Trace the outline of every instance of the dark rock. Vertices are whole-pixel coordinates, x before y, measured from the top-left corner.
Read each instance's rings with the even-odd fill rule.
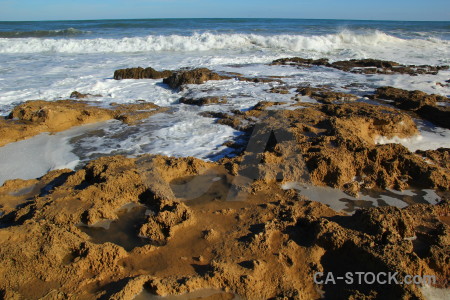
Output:
[[[168,70],[161,71],[157,71],[154,69],[150,67],[146,68],[139,67],[135,68],[129,68],[116,70],[114,73],[114,79],[118,80],[125,79],[157,79],[169,77],[173,72]]]
[[[414,65],[403,65],[396,62],[373,59],[355,59],[344,61],[338,61],[330,63],[324,58],[315,60],[311,59],[307,59],[296,57],[291,58],[284,58],[275,60],[270,64],[275,65],[291,65],[303,67],[314,66],[323,66],[335,68],[347,72],[366,74],[407,74],[411,75],[428,74],[436,75],[441,70],[445,70],[449,69],[449,66],[438,66],[422,65],[418,66]]]
[[[70,94],[70,98],[73,99],[82,99],[92,97],[102,97],[102,95],[98,94],[95,95],[87,93],[86,94],[80,93],[76,91],[74,91]]]
[[[428,94],[421,91],[409,91],[388,86],[377,88],[373,99],[380,99],[393,100],[395,106],[401,109],[413,111],[423,118],[439,126],[446,128],[450,128],[450,107],[444,107],[436,106],[436,102],[450,102],[449,98],[440,95],[432,94]]]
[[[446,97],[434,94],[428,94],[418,90],[412,91],[405,90],[388,86],[384,87],[377,88],[375,94],[377,99],[383,99],[394,100],[396,106],[402,109],[409,110],[415,110],[420,108],[425,105],[435,106],[437,102],[444,102],[449,100]]]
[[[426,105],[421,107],[418,111],[416,111],[418,115],[427,120],[428,120],[437,125],[445,128],[450,129],[450,107],[442,107],[436,106]]]
[[[267,92],[272,93],[285,94],[289,94],[289,89],[286,87],[274,87],[272,88]]]
[[[306,66],[310,66],[314,65],[319,66],[329,66],[329,62],[328,59],[323,58],[315,60],[311,59],[306,59],[298,57],[294,57],[290,58],[284,58],[275,60],[270,64],[273,65],[289,65]]]
[[[354,68],[364,68],[371,67],[383,69],[391,69],[394,67],[400,66],[401,65],[395,62],[372,59],[360,59],[362,60],[353,59],[351,60],[345,61],[338,61],[331,64],[331,67],[345,71],[350,71]]]
[[[305,87],[297,88],[297,92],[301,95],[310,97],[320,102],[329,104],[338,101],[346,102],[344,101],[354,101],[358,99],[358,96],[351,94],[344,93],[331,91],[325,88],[317,88]]]
[[[205,105],[216,104],[223,104],[227,103],[226,97],[215,97],[211,96],[209,97],[205,97],[194,99],[196,98],[186,98],[184,97],[179,100],[181,104],[182,103],[185,104],[201,106]]]
[[[206,68],[198,68],[191,70],[183,71],[179,71],[172,73],[172,75],[167,78],[163,80],[164,83],[169,85],[171,88],[175,89],[180,87],[186,84],[202,84],[207,81],[212,80],[221,80],[228,79],[232,78],[228,76],[223,76],[216,73]]]

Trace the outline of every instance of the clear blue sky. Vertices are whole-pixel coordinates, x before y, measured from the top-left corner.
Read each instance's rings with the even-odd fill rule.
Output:
[[[209,17],[213,18],[228,17],[242,18],[251,17],[292,18],[356,19],[377,20],[432,20],[450,21],[450,0],[306,0],[185,0],[0,0],[0,21],[21,20],[65,20],[88,19],[115,19],[138,18],[186,18],[197,17],[202,18]]]

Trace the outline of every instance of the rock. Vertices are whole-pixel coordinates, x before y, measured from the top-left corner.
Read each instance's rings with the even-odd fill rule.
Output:
[[[310,97],[320,102],[330,104],[334,102],[343,102],[354,101],[358,99],[359,97],[355,95],[339,92],[335,92],[330,90],[326,88],[316,88],[306,87],[302,87],[295,90],[301,95]]]
[[[285,94],[289,94],[289,89],[286,87],[274,87],[272,88],[267,92],[272,93]]]
[[[172,75],[173,71],[166,70],[162,71],[157,71],[154,69],[150,67],[146,68],[138,67],[137,68],[133,68],[121,69],[115,71],[114,74],[114,79],[116,80],[129,79],[157,79],[164,78],[168,77]]]
[[[194,105],[201,106],[213,104],[225,104],[227,103],[227,99],[226,97],[222,97],[206,96],[208,97],[196,98],[180,98],[180,103]]]
[[[28,101],[15,107],[7,118],[0,118],[0,146],[13,142],[29,138],[43,132],[59,132],[80,125],[94,123],[111,119],[117,119],[129,124],[167,110],[151,103],[144,102],[140,103],[120,104],[113,104],[111,109],[103,108],[90,105],[86,102],[71,100],[45,101],[37,100],[35,101]]]
[[[427,105],[423,105],[420,109],[415,112],[424,119],[428,120],[438,126],[450,129],[450,106],[442,107]]]
[[[231,126],[236,129],[251,132],[256,128],[267,128],[275,132],[275,139],[271,145],[259,150],[264,153],[263,161],[270,162],[270,166],[263,164],[240,165],[240,169],[254,170],[255,179],[269,182],[275,180],[276,174],[283,173],[283,181],[298,181],[302,176],[302,168],[308,170],[308,175],[314,184],[331,186],[343,189],[353,195],[357,194],[360,188],[377,186],[383,188],[406,189],[408,185],[432,188],[449,189],[450,172],[446,168],[426,163],[423,158],[408,151],[404,146],[397,144],[375,145],[375,139],[379,136],[397,136],[406,137],[416,135],[418,131],[412,118],[408,115],[392,108],[362,103],[343,104],[306,105],[310,107],[288,111],[269,111],[262,109],[254,109],[233,114],[214,115],[219,118],[218,123]],[[252,143],[270,143],[265,136],[265,131],[261,130],[261,136],[252,134]],[[241,158],[228,161],[232,165],[234,160],[245,161],[252,153],[243,152]],[[277,132],[282,135],[290,136],[289,140],[281,142],[276,138]],[[352,183],[355,177],[364,178],[360,184]],[[286,166],[297,164],[296,170]],[[301,162],[307,165],[302,167]]]
[[[210,80],[221,80],[228,79],[232,78],[228,76],[223,76],[216,73],[206,68],[199,68],[195,69],[183,71],[179,71],[175,72],[169,77],[164,79],[162,83],[168,84],[171,88],[175,89],[180,87],[186,84],[202,84]]]
[[[386,61],[374,59],[355,59],[344,61],[337,61],[330,64],[327,59],[319,59],[315,60],[311,59],[305,59],[297,57],[292,58],[286,58],[278,59],[272,62],[272,65],[291,65],[303,67],[316,66],[323,66],[335,68],[347,72],[367,74],[407,74],[411,75],[428,74],[436,75],[440,70],[445,70],[449,69],[449,66],[438,66],[422,65],[418,66],[414,65],[404,65],[391,61]]]
[[[443,223],[450,213],[448,200],[435,205],[417,204],[401,209],[390,207],[362,209],[350,216],[335,212],[323,204],[299,197],[293,190],[281,191],[279,184],[258,180],[248,201],[212,201],[204,203],[182,202],[174,196],[169,184],[175,179],[200,174],[205,171],[225,165],[229,161],[207,162],[193,158],[174,158],[157,155],[145,155],[137,158],[128,158],[121,156],[105,157],[94,160],[77,172],[69,170],[54,172],[39,179],[27,181],[9,181],[0,190],[0,206],[6,200],[3,196],[32,183],[41,188],[59,177],[58,183],[43,196],[39,189],[21,197],[25,200],[0,218],[0,295],[11,299],[52,297],[84,299],[132,299],[144,288],[156,295],[176,295],[209,289],[218,289],[210,299],[234,299],[234,293],[245,298],[272,299],[277,297],[314,299],[321,297],[313,280],[314,272],[332,272],[336,276],[350,272],[389,272],[401,274],[424,274],[437,276],[438,287],[445,287],[445,279],[449,277],[448,226]],[[133,232],[113,232],[125,238],[140,233],[150,238],[148,244],[129,251],[111,242],[96,243],[76,226],[82,222],[94,224],[106,217],[114,219],[118,210],[129,202],[148,206],[150,211],[145,224],[136,224]],[[325,296],[364,297],[372,295],[387,298],[394,294],[402,298],[422,298],[420,290],[413,285],[383,285],[345,284],[338,280],[336,285],[322,285]],[[303,110],[280,112],[270,122],[275,125],[291,124],[300,142],[305,128],[299,125],[326,118],[326,113],[311,108],[311,105],[309,114]],[[367,115],[370,108],[362,106],[356,108],[348,107],[342,111],[331,107],[325,111],[336,110],[342,116]],[[375,161],[389,171],[403,163],[386,154],[387,161],[380,154]],[[327,140],[321,145],[319,136],[305,150],[318,145],[324,147],[334,140]],[[330,151],[341,157],[343,148],[333,146]],[[405,157],[408,151],[393,147],[393,152]],[[272,147],[281,154],[289,148],[288,143],[285,150]],[[285,157],[281,156],[279,162],[286,164]],[[299,166],[289,163],[293,169]]]
[[[151,207],[155,214],[148,217],[147,222],[143,225],[141,227],[139,231],[139,235],[148,238],[152,244],[159,245],[164,245],[170,237],[174,235],[176,231],[194,220],[192,212],[185,204],[178,201],[162,200],[155,203]]]
[[[102,97],[102,95],[98,94],[95,95],[87,93],[86,94],[80,93],[76,91],[73,91],[70,95],[70,97],[68,98],[75,99],[83,99],[93,97]]]
[[[275,60],[270,64],[273,65],[288,65],[305,66],[309,66],[313,65],[320,66],[326,66],[330,65],[328,59],[324,58],[318,59],[317,60],[311,59],[306,59],[298,57],[294,57],[290,58],[284,58]]]
[[[388,86],[376,88],[375,95],[376,99],[382,99],[393,100],[396,106],[402,109],[409,110],[416,110],[420,108],[425,105],[435,106],[436,102],[445,101],[449,101],[449,99],[443,96],[432,94],[431,95],[417,90],[413,91],[409,91]]]
[[[450,108],[446,107],[436,106],[436,102],[450,102],[449,98],[440,95],[432,94],[428,94],[421,91],[409,91],[388,86],[377,88],[374,97],[376,99],[380,99],[393,100],[395,105],[396,106],[401,109],[413,111],[417,113],[421,117],[439,126],[446,128],[450,128]]]

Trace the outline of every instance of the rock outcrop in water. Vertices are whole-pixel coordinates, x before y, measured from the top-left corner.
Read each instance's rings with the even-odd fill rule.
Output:
[[[213,104],[223,104],[227,103],[227,101],[226,97],[220,97],[208,96],[210,97],[194,98],[188,98],[184,97],[179,99],[180,103],[194,105],[201,106]]]
[[[359,97],[355,95],[346,93],[332,91],[326,88],[301,87],[296,90],[296,92],[303,96],[307,96],[312,98],[322,103],[329,104],[336,102],[345,102],[354,101],[358,99]]]
[[[77,91],[74,91],[70,94],[69,98],[74,99],[83,99],[93,97],[102,97],[102,95],[98,94],[94,95],[89,93],[81,93]]]
[[[398,144],[376,145],[375,140],[378,136],[393,137],[408,137],[418,133],[414,122],[410,116],[395,109],[362,103],[342,104],[302,104],[306,109],[265,111],[265,105],[257,105],[255,109],[243,112],[237,111],[233,114],[213,113],[209,115],[218,119],[218,123],[231,126],[236,129],[252,133],[252,144],[264,143],[265,137],[273,131],[275,136],[269,140],[270,148],[260,148],[262,160],[270,162],[272,169],[265,169],[265,165],[251,164],[240,168],[254,169],[255,179],[264,181],[270,178],[275,179],[277,173],[283,173],[282,181],[297,181],[308,177],[315,185],[325,185],[340,188],[352,194],[356,194],[360,188],[378,187],[383,188],[406,189],[409,185],[427,188],[439,188],[444,190],[449,188],[450,171],[437,165],[427,163],[421,156],[410,152],[403,146]],[[231,167],[241,160],[246,161],[245,157],[258,154],[244,151],[244,158],[231,159],[228,163]],[[256,129],[262,127],[267,129],[255,134]],[[289,169],[291,165],[296,165],[298,169]],[[277,134],[283,137],[277,139]]]
[[[52,102],[39,100],[35,101],[28,101],[15,107],[7,118],[0,118],[0,146],[13,142],[29,138],[43,132],[49,132],[53,133],[62,131],[70,128],[76,126],[114,119],[120,120],[125,123],[130,124],[155,114],[167,110],[167,108],[162,108],[152,103],[146,102],[142,102],[126,104],[112,104],[110,109],[93,106],[87,102],[83,102],[71,100],[61,100]]]
[[[169,77],[174,72],[169,70],[157,71],[150,67],[146,68],[138,67],[136,68],[129,68],[116,70],[114,73],[114,79],[118,80],[125,79],[159,79]]]
[[[437,103],[442,102],[450,103],[450,99],[440,95],[432,94],[428,94],[421,91],[409,91],[388,86],[377,88],[373,98],[377,99],[392,100],[394,101],[395,106],[401,109],[413,111],[423,118],[439,126],[450,129],[450,106],[438,106]]]
[[[186,84],[202,84],[210,80],[220,80],[229,79],[233,77],[218,74],[206,68],[196,68],[198,69],[176,71],[169,77],[164,79],[162,83],[168,84],[171,88],[175,89],[180,87]]]
[[[396,62],[372,59],[355,59],[344,61],[338,61],[331,63],[327,59],[323,58],[315,60],[311,59],[307,59],[296,57],[291,58],[285,58],[274,60],[271,65],[289,65],[303,67],[318,66],[322,66],[334,68],[347,72],[366,74],[406,74],[411,75],[428,74],[435,75],[440,71],[449,69],[449,66],[411,65],[403,65]]]

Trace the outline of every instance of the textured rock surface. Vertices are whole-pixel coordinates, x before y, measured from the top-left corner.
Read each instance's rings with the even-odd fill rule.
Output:
[[[212,80],[220,80],[229,79],[232,77],[220,75],[206,68],[199,68],[197,69],[174,72],[170,77],[164,79],[163,82],[167,84],[174,89],[178,88],[186,84],[201,84],[207,81]]]
[[[424,119],[428,120],[437,125],[446,128],[450,128],[450,107],[446,106],[437,106],[436,102],[450,102],[449,98],[440,95],[432,94],[428,94],[421,91],[409,91],[388,86],[377,88],[374,97],[376,99],[394,100],[395,106],[401,109],[413,111]]]
[[[15,107],[7,118],[0,118],[0,146],[13,142],[29,138],[43,132],[50,132],[52,133],[66,130],[72,127],[87,124],[113,119],[117,119],[129,124],[167,110],[166,108],[161,108],[153,103],[143,102],[127,104],[112,104],[110,109],[97,107],[89,105],[89,102],[83,102],[71,100],[47,101],[35,100],[37,101],[28,101]]]
[[[159,79],[168,77],[174,72],[167,70],[161,71],[157,71],[154,69],[150,67],[146,68],[139,67],[135,68],[129,68],[116,70],[114,73],[114,79],[118,80],[125,79]]]
[[[422,65],[418,66],[414,65],[403,65],[395,62],[372,59],[355,59],[344,61],[338,61],[331,63],[325,58],[315,60],[296,57],[286,58],[278,59],[272,62],[272,65],[290,65],[303,67],[316,66],[323,66],[335,68],[343,71],[355,73],[370,74],[407,74],[411,75],[428,74],[436,75],[441,70],[447,70],[450,66],[438,66]]]
[[[38,299],[42,297],[74,299],[131,299],[144,288],[158,295],[179,294],[209,288],[221,289],[251,299],[266,299],[279,297],[317,299],[321,295],[313,279],[314,272],[332,272],[338,276],[347,272],[398,272],[400,276],[407,274],[436,275],[438,287],[446,287],[449,274],[448,264],[449,225],[450,205],[445,201],[437,205],[423,204],[414,205],[401,210],[391,207],[364,209],[351,216],[339,214],[322,204],[306,200],[292,190],[281,190],[278,185],[265,182],[247,196],[246,201],[219,201],[212,198],[205,202],[180,202],[170,189],[171,181],[181,177],[198,175],[218,165],[191,158],[171,158],[160,156],[145,156],[135,159],[116,156],[94,160],[79,171],[62,170],[52,172],[40,180],[10,181],[0,188],[1,195],[8,195],[24,202],[16,207],[10,206],[0,218],[0,293],[5,298]],[[94,224],[105,219],[118,219],[117,210],[129,202],[145,204],[151,212],[146,223],[135,228],[131,235],[145,234],[150,237],[147,245],[137,246],[128,252],[112,242],[96,243],[78,227],[80,223]],[[423,299],[420,289],[413,285],[341,285],[322,285],[326,298],[347,298],[384,299],[389,296]],[[10,195],[30,183],[39,187],[26,195]],[[53,183],[44,195],[41,191],[49,183]],[[232,181],[232,174],[224,174],[226,181]],[[2,196],[0,202],[5,211]]]

